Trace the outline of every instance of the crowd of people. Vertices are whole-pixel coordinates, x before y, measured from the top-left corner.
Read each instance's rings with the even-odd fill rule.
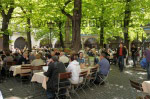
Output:
[[[0,79],[4,79],[7,75],[6,74],[7,70],[9,70],[6,65],[7,65],[7,62],[12,62],[12,61],[16,63],[16,65],[29,64],[33,66],[37,66],[44,65],[49,66],[48,71],[43,74],[49,78],[47,82],[47,95],[49,99],[53,99],[55,97],[55,93],[56,87],[58,80],[58,75],[59,73],[70,72],[72,73],[71,78],[68,80],[73,84],[77,84],[83,81],[83,78],[79,77],[79,75],[81,71],[81,69],[87,66],[92,65],[99,67],[99,70],[97,74],[101,77],[106,77],[110,70],[110,64],[118,64],[120,72],[123,72],[124,67],[128,64],[129,56],[127,48],[121,43],[117,49],[108,49],[102,48],[104,49],[97,50],[94,48],[91,49],[87,48],[84,51],[82,50],[78,52],[72,51],[65,52],[65,51],[57,49],[49,49],[45,48],[41,49],[35,49],[30,52],[26,50],[21,50],[17,49],[14,51],[0,51],[0,67],[1,65],[0,72]],[[135,45],[132,45],[131,50],[131,57],[133,61],[133,66],[135,69],[137,62],[141,57],[141,50],[135,47]],[[147,59],[150,58],[150,50],[148,49],[147,49],[144,54]],[[148,73],[148,79],[150,79],[150,70],[149,61],[147,61],[148,63],[147,69]],[[93,63],[91,63],[90,58],[91,56],[94,57]],[[61,91],[65,93],[66,90]],[[97,82],[100,83],[100,82],[101,81]]]
[[[67,72],[71,72],[71,78],[68,80],[72,83],[70,84],[77,84],[83,81],[83,78],[80,78],[79,75],[81,71],[81,69],[85,67],[90,65],[90,62],[88,58],[87,60],[88,53],[81,51],[77,53],[75,51],[65,52],[61,50],[55,49],[47,50],[49,49],[36,49],[31,52],[27,51],[19,50],[13,51],[15,52],[9,51],[0,51],[0,59],[1,67],[0,72],[1,70],[0,77],[1,77],[0,79],[4,79],[7,76],[6,73],[9,70],[7,66],[7,62],[15,62],[17,66],[18,65],[27,64],[32,64],[30,65],[35,66],[46,65],[50,67],[48,67],[48,71],[43,74],[49,78],[49,79],[47,82],[47,95],[49,99],[53,99],[55,96],[54,97],[54,92],[58,80],[58,74],[60,73]],[[100,64],[98,65],[94,65],[100,67],[101,64],[101,68],[99,72],[100,75],[106,76],[109,71],[110,67],[109,62],[106,60],[108,59],[104,59],[106,55],[104,52],[100,58],[102,61],[103,59],[105,60],[100,62],[102,63],[99,63],[99,57],[96,64]],[[108,63],[108,68],[105,68],[105,64],[107,61]]]

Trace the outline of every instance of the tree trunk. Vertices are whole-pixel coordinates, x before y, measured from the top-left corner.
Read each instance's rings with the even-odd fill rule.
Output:
[[[103,48],[104,46],[104,26],[101,26],[100,33],[100,47]]]
[[[28,49],[31,53],[32,49],[31,36],[31,22],[30,18],[27,18],[27,28],[28,26],[27,31],[27,41]]]
[[[59,36],[61,47],[64,48],[64,43],[63,38],[62,31],[61,27],[62,29],[62,22],[60,20],[58,24],[59,28]]]
[[[139,45],[139,36],[137,31],[137,49]]]
[[[82,17],[81,10],[82,12],[81,8],[82,4],[82,0],[74,0],[74,8],[72,20],[72,44],[73,50],[78,51],[81,49],[81,37],[80,32],[81,32],[80,28],[81,24],[81,15]]]
[[[129,35],[128,34],[129,24],[131,16],[130,4],[131,0],[126,0],[125,14],[124,21],[124,30],[123,28],[124,36],[124,42],[127,48],[128,49],[129,49]],[[129,52],[130,51],[128,51],[128,52]]]
[[[105,10],[104,5],[102,5],[102,14],[100,18],[100,29],[101,27],[100,32],[100,47],[103,48],[104,46],[104,24],[105,26],[104,22],[105,23],[103,15]]]
[[[70,26],[71,28],[70,23],[70,19],[68,17],[65,25],[65,33],[66,31],[65,36],[65,41],[66,43],[70,43],[70,34],[71,30]]]
[[[3,50],[9,50],[9,39],[8,26],[9,20],[6,15],[5,17],[3,17],[2,25],[3,37]]]
[[[81,23],[82,9],[82,0],[74,0],[74,3],[73,16],[68,13],[65,11],[65,7],[71,2],[73,1],[71,0],[67,0],[64,5],[62,9],[61,10],[63,14],[67,16],[67,17],[71,19],[72,23],[72,45],[73,51],[74,49],[77,53],[81,48],[81,38],[80,34],[81,30],[80,29]]]
[[[9,37],[8,26],[13,12],[14,8],[12,5],[9,9],[7,14],[6,15],[4,10],[1,11],[2,19],[3,17],[2,23],[2,27],[1,31],[3,31],[3,50],[6,51],[4,50],[9,50]],[[13,3],[12,2],[12,4],[13,4]]]

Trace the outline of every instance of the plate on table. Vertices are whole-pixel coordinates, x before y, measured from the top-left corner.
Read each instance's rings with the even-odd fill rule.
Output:
[[[44,72],[47,72],[48,68],[48,66],[44,66],[43,69]]]

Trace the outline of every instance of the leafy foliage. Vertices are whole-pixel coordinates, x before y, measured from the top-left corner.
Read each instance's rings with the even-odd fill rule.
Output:
[[[15,7],[8,30],[9,34],[12,34],[12,32],[19,32],[24,33],[27,29],[26,19],[30,17],[31,19],[31,26],[32,24],[31,30],[32,34],[36,35],[36,40],[43,38],[48,38],[50,31],[49,27],[47,23],[49,22],[53,22],[55,24],[52,30],[52,37],[60,38],[59,37],[59,29],[57,23],[59,21],[63,22],[62,31],[63,37],[65,34],[65,23],[67,19],[67,17],[66,16],[62,14],[61,10],[64,6],[66,0],[15,0],[14,8]],[[124,13],[126,5],[126,4],[125,0],[82,0],[82,18],[81,33],[84,34],[100,34],[100,28],[101,22],[104,26],[104,42],[107,43],[109,38],[113,38],[115,36],[119,36],[123,38],[123,24],[124,26],[123,20],[125,15]],[[131,42],[137,38],[137,32],[139,36],[139,40],[141,40],[142,34],[146,35],[141,26],[145,26],[149,23],[150,15],[150,0],[143,0],[141,3],[141,0],[131,0],[130,6],[131,5],[130,11],[131,9],[131,19],[129,29],[129,37]],[[0,5],[0,12],[1,12],[3,8],[7,14],[9,8],[11,5],[13,0],[1,0]],[[67,5],[65,9],[67,13],[73,15],[72,12],[74,10],[73,3],[74,0],[71,0],[70,4]],[[102,13],[102,9],[104,9],[104,13]],[[30,10],[32,10],[32,13],[30,13]],[[0,16],[0,17],[2,21],[2,16]],[[26,13],[23,12],[25,11]]]

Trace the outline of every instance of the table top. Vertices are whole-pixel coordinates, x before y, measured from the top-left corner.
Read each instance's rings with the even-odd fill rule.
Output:
[[[21,68],[21,65],[14,65],[10,67],[9,71],[15,71],[16,68]]]
[[[33,74],[38,75],[43,75],[44,76],[44,74],[43,74],[44,72],[38,72]]]
[[[143,91],[146,93],[150,93],[150,81],[144,81],[142,84]]]
[[[150,81],[145,81],[142,83],[149,83],[150,85]]]

